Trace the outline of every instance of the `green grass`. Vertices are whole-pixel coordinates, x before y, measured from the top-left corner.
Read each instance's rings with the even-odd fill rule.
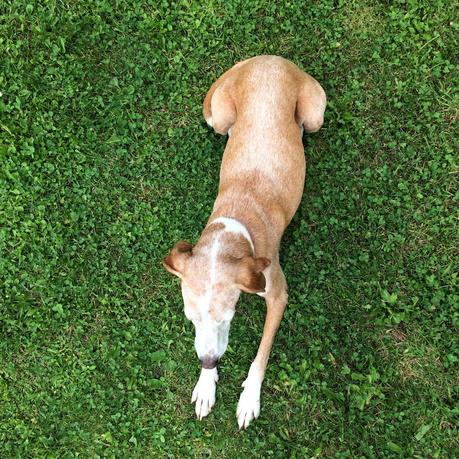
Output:
[[[453,457],[459,453],[458,419],[458,208],[457,165],[459,146],[459,10],[452,1],[339,1],[241,2],[73,1],[26,2],[15,0],[1,6],[0,45],[0,457],[224,457]],[[201,114],[202,99],[212,82],[236,61],[258,54],[279,54],[293,61],[317,78],[327,92],[329,103],[323,130],[304,139],[308,168],[303,201],[283,240],[281,257],[290,289],[289,305],[276,340],[263,389],[261,417],[244,433],[237,432],[235,412],[241,384],[257,349],[265,313],[262,299],[243,296],[233,323],[229,350],[222,361],[216,406],[206,420],[197,422],[189,400],[200,369],[193,348],[193,331],[183,314],[178,282],[162,269],[161,259],[178,239],[196,241],[212,208],[218,184],[218,168],[226,140],[207,129]]]

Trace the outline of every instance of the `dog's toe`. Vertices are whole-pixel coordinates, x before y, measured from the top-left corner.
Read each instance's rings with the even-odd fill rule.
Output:
[[[244,429],[248,427],[251,421],[257,418],[260,412],[260,390],[252,390],[246,387],[242,393],[239,400],[236,414],[238,422],[239,429]]]
[[[204,391],[202,387],[194,390],[192,402],[193,400],[195,403],[195,412],[198,419],[200,420],[207,416],[210,412],[215,403],[215,385],[214,387]]]
[[[210,412],[215,403],[216,383],[218,379],[217,369],[215,368],[210,370],[204,369],[202,371],[199,379],[193,391],[191,402],[195,402],[195,412],[198,419],[200,420],[207,416]]]

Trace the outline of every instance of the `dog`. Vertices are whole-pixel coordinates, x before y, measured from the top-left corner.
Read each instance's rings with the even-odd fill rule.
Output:
[[[222,75],[211,87],[204,100],[203,113],[206,122],[219,134],[228,135],[228,141],[222,159],[218,194],[211,214],[198,242],[194,246],[187,242],[178,242],[163,261],[165,269],[180,278],[185,315],[195,326],[195,348],[202,366],[200,376],[192,394],[197,419],[201,419],[208,415],[215,402],[216,384],[218,380],[217,363],[227,348],[230,325],[241,292],[254,293],[266,299],[267,312],[262,337],[256,356],[251,365],[240,396],[236,413],[239,429],[246,428],[260,413],[260,393],[271,348],[287,303],[287,285],[279,260],[279,246],[283,233],[299,206],[303,191],[306,165],[302,140],[303,130],[309,133],[319,130],[323,123],[326,100],[325,92],[317,81],[286,59],[276,56],[257,56],[236,64]]]

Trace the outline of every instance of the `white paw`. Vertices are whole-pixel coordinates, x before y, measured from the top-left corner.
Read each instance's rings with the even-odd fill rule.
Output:
[[[191,403],[196,402],[195,408],[196,416],[200,420],[208,415],[215,403],[216,383],[218,380],[218,375],[217,368],[209,369],[204,369],[203,367],[198,381],[193,391]]]
[[[239,429],[243,429],[247,428],[251,421],[257,418],[260,412],[260,393],[261,385],[259,381],[253,381],[248,378],[243,384],[244,389],[239,400],[236,414],[238,422]]]

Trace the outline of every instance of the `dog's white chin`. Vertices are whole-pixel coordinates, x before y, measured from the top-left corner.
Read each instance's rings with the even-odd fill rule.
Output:
[[[218,359],[224,354],[227,348],[229,337],[230,321],[226,321],[219,324],[206,321],[207,322],[195,322],[195,347],[197,355],[201,358],[207,356],[213,356]]]

